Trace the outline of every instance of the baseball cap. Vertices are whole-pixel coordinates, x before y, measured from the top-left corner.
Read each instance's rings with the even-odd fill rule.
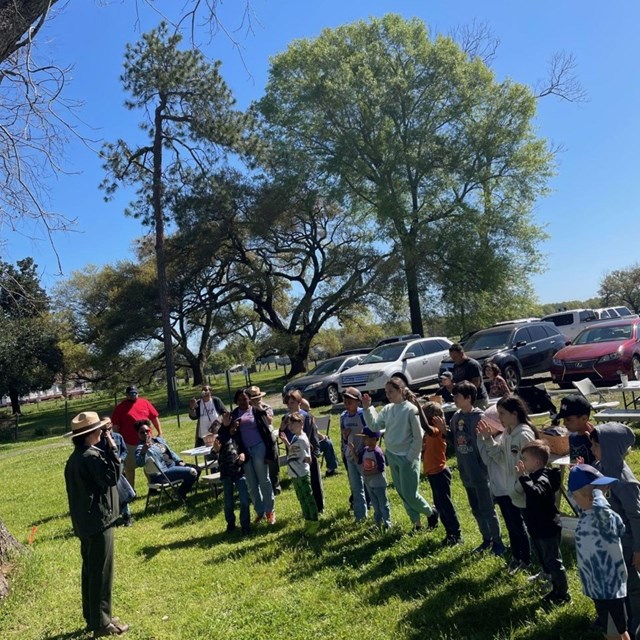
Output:
[[[561,407],[556,417],[558,419],[573,416],[580,416],[584,415],[589,416],[592,408],[589,402],[582,395],[573,394],[563,398],[561,402]]]
[[[571,492],[576,491],[588,485],[592,485],[597,486],[608,485],[619,481],[614,478],[605,476],[592,466],[585,464],[578,464],[573,467],[569,473],[568,488]]]
[[[138,392],[138,390],[136,386],[131,385],[126,388],[125,392],[127,395],[130,394],[137,394]]]
[[[355,400],[362,401],[362,395],[361,391],[354,387],[347,387],[342,393],[343,397],[347,397]]]
[[[453,379],[453,375],[452,372],[448,371],[444,371],[439,377],[441,379],[445,379],[445,378],[449,379]]]

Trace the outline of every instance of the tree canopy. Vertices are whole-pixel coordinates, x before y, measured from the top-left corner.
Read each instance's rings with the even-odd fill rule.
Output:
[[[603,306],[618,305],[622,305],[627,306],[633,313],[640,314],[640,262],[623,269],[614,270],[605,274],[600,285],[599,292]]]
[[[37,267],[31,258],[18,261],[16,266],[0,261],[0,395],[9,394],[14,413],[20,413],[19,398],[33,391],[45,389],[52,385],[56,375],[62,368],[62,353],[58,345],[58,338],[55,325],[49,314],[49,299],[40,285],[37,275]]]
[[[322,31],[317,39],[294,41],[285,52],[273,58],[264,98],[257,103],[277,161],[314,162],[330,181],[342,188],[362,209],[376,216],[383,236],[397,244],[402,260],[413,332],[423,333],[420,299],[420,279],[434,280],[422,250],[434,229],[444,225],[454,234],[465,235],[476,214],[491,215],[494,226],[500,219],[493,214],[499,209],[511,214],[502,227],[507,232],[515,216],[526,220],[536,199],[544,193],[552,168],[552,156],[545,141],[536,136],[533,124],[537,101],[531,89],[510,80],[498,81],[482,59],[470,56],[448,36],[430,37],[423,21],[389,15]],[[537,238],[530,234],[531,251]]]

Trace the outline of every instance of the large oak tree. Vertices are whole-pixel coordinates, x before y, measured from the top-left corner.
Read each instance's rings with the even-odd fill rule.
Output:
[[[325,30],[314,40],[295,40],[284,53],[273,57],[264,98],[257,105],[274,148],[281,151],[280,158],[293,162],[310,159],[364,209],[373,212],[380,226],[380,240],[394,240],[400,251],[413,332],[423,333],[420,295],[425,246],[435,227],[463,222],[455,228],[464,234],[464,221],[473,222],[473,214],[495,208],[505,199],[514,213],[526,216],[544,189],[551,170],[552,156],[545,141],[536,136],[533,124],[537,99],[531,89],[510,80],[498,81],[482,59],[470,55],[449,37],[431,37],[422,21],[389,15]]]

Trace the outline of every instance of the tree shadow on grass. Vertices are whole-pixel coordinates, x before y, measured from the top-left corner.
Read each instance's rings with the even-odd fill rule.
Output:
[[[44,524],[46,524],[55,520],[61,519],[70,518],[70,514],[68,510],[66,512],[59,514],[52,515],[45,517],[41,518],[30,523],[28,526],[36,526],[38,527]]]
[[[461,567],[458,561],[454,568],[451,560],[444,569],[441,564],[412,574],[409,581],[406,576],[392,576],[389,580],[378,585],[378,597],[385,601],[394,595],[406,597],[424,594],[421,604],[405,615],[401,623],[403,628],[410,630],[406,640],[421,640],[425,637],[462,638],[470,640],[485,640],[489,638],[510,638],[517,629],[518,637],[533,640],[550,640],[574,637],[591,638],[585,627],[584,615],[571,611],[571,605],[558,608],[552,615],[541,606],[541,595],[529,590],[522,592],[505,577],[504,565],[498,563],[488,571],[473,571],[474,560],[470,558]]]
[[[234,533],[219,532],[199,537],[192,537],[163,544],[149,545],[141,548],[138,553],[146,560],[150,560],[163,551],[171,551],[192,548],[216,549],[215,557],[205,561],[205,564],[216,564],[228,558],[237,559],[244,556],[255,553],[258,549],[267,545],[269,541],[247,537],[243,537]],[[221,553],[218,545],[238,543],[238,546],[230,546],[228,553]],[[239,544],[249,542],[249,544]]]

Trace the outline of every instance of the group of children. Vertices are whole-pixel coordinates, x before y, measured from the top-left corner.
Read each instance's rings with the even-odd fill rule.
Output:
[[[556,605],[570,602],[567,576],[560,547],[561,526],[555,498],[561,484],[561,470],[548,466],[550,451],[529,419],[525,402],[516,395],[506,395],[497,402],[495,416],[474,407],[477,387],[466,380],[453,386],[453,398],[457,409],[447,425],[441,405],[431,402],[422,406],[400,379],[391,379],[385,388],[389,402],[378,414],[367,395],[351,387],[342,392],[345,408],[339,420],[343,459],[347,469],[355,521],[365,520],[369,508],[373,509],[375,523],[384,528],[392,527],[385,466],[390,468],[393,484],[416,530],[422,528],[421,515],[426,515],[428,528],[433,529],[441,519],[446,533],[443,544],[451,547],[462,542],[461,526],[451,495],[452,474],[447,465],[446,451],[448,438],[454,445],[458,471],[483,542],[473,550],[503,556],[506,552],[495,507],[501,511],[508,534],[512,559],[508,573],[530,572],[532,546],[542,570],[528,579],[550,581],[552,590],[544,597],[545,604]],[[594,600],[601,627],[607,638],[631,639],[627,628],[635,629],[640,620],[640,485],[623,458],[636,439],[629,427],[613,423],[595,427],[589,422],[590,406],[582,397],[569,396],[563,400],[558,416],[570,431],[571,454],[579,454],[569,474],[569,492],[580,513],[575,536],[579,572],[585,594]],[[310,469],[312,454],[308,438],[303,429],[306,416],[294,411],[288,415],[287,468],[305,519],[305,531],[312,535],[319,529],[318,508],[312,492]],[[433,492],[433,508],[419,492],[420,462]],[[232,430],[220,429],[217,446],[222,453],[234,435]],[[248,523],[248,500],[241,490],[241,520]],[[242,465],[242,459],[236,451],[234,465]],[[380,439],[384,433],[385,453],[380,449]],[[610,505],[601,491],[608,490]]]

